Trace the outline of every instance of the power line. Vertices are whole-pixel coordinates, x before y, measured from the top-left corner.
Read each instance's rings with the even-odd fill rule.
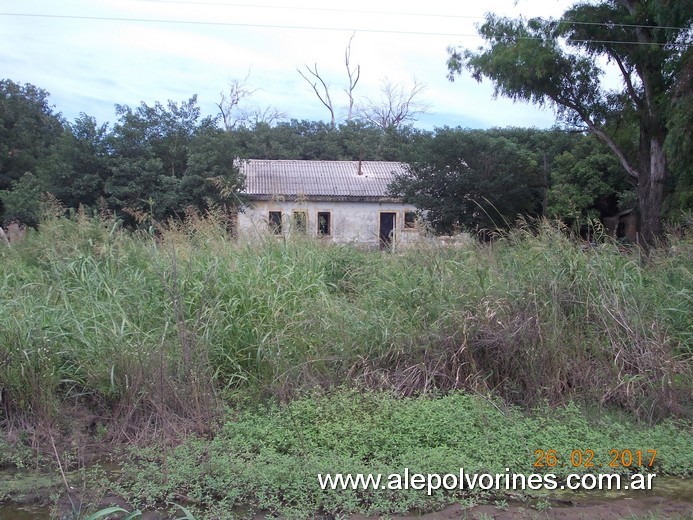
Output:
[[[83,20],[90,21],[109,21],[143,23],[194,25],[217,26],[234,26],[260,28],[283,29],[313,30],[330,31],[351,31],[377,33],[402,34],[410,34],[438,36],[478,37],[478,34],[447,33],[437,32],[412,31],[380,29],[361,29],[333,27],[321,27],[311,26],[261,24],[236,22],[202,21],[188,20],[175,20],[153,19],[117,17],[45,14],[23,13],[10,13],[0,12],[0,16],[8,16],[42,18]]]
[[[324,12],[399,16],[426,17],[432,18],[482,20],[486,18],[482,16],[473,16],[465,15],[412,12],[369,10],[317,7],[288,6],[257,4],[232,3],[207,1],[201,2],[196,2],[189,0],[138,0],[141,2],[167,4],[195,5],[249,8],[258,8],[267,9]],[[555,21],[560,24],[600,26],[608,27],[639,28],[671,30],[686,30],[692,28],[632,24],[601,22],[591,22],[571,21],[560,19]]]
[[[693,29],[690,27],[680,27],[660,26],[646,25],[605,22],[593,22],[571,21],[559,19],[555,21],[559,24],[572,25],[601,26],[611,28],[639,28],[650,29],[673,30],[678,30],[683,31]]]
[[[373,29],[367,28],[363,29],[338,27],[325,27],[288,25],[259,24],[236,22],[202,21],[190,20],[172,20],[145,18],[67,15],[24,13],[12,13],[0,12],[0,16],[80,20],[89,21],[106,21],[140,23],[172,24],[187,25],[218,26],[229,26],[276,29],[305,30],[332,31],[351,31],[368,33],[399,34],[458,37],[467,38],[480,38],[479,34],[450,33],[417,31],[380,29]],[[666,43],[610,40],[582,40],[572,39],[571,42],[580,43],[619,44],[628,45],[655,45],[664,46],[671,45],[675,47],[689,47],[693,44],[685,43]],[[524,40],[542,40],[542,38],[532,37],[516,36],[515,39]]]
[[[258,4],[245,4],[218,2],[193,2],[189,0],[138,0],[141,2],[169,4],[175,4],[217,6],[230,7],[253,8],[271,9],[304,11],[323,12],[363,14],[390,15],[422,17],[445,18],[452,18],[482,20],[484,17],[463,15],[451,15],[427,13],[367,10],[318,7],[286,6]]]

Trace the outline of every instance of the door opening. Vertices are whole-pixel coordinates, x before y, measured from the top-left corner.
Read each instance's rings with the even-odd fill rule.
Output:
[[[380,250],[391,249],[395,238],[396,222],[396,212],[380,212],[379,234]]]

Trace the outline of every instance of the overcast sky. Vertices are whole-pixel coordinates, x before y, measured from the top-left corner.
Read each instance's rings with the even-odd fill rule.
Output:
[[[565,0],[430,0],[423,2],[379,0],[353,0],[346,2],[311,0],[111,0],[0,0],[0,67],[4,78],[20,83],[29,83],[49,91],[51,102],[70,122],[83,112],[103,123],[116,122],[115,104],[130,105],[186,101],[195,93],[204,115],[217,115],[221,94],[233,80],[247,79],[248,86],[257,89],[247,103],[263,108],[271,105],[295,119],[327,120],[328,113],[296,69],[315,64],[329,84],[335,107],[345,108],[347,77],[343,56],[352,33],[351,63],[361,65],[361,78],[355,93],[357,97],[378,99],[383,79],[409,86],[415,79],[427,85],[420,99],[430,105],[429,114],[420,117],[417,126],[427,128],[445,126],[479,128],[498,126],[551,127],[555,119],[551,111],[494,97],[490,83],[478,84],[465,74],[452,83],[447,80],[446,49],[450,44],[474,48],[482,45],[475,28],[488,10],[508,16],[559,16],[572,2]]]

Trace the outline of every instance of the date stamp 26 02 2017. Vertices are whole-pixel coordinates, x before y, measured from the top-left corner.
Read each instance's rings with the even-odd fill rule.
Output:
[[[600,457],[596,457],[595,451],[591,449],[574,449],[567,453],[562,454],[552,449],[535,449],[533,467],[538,468],[554,468],[561,467],[584,468],[653,468],[657,454],[657,450],[651,449],[646,450],[616,449],[609,450],[608,455],[604,460]]]

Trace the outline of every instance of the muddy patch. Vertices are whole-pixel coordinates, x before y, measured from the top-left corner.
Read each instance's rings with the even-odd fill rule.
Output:
[[[405,520],[416,519],[427,520],[510,520],[514,519],[525,520],[555,519],[574,520],[607,520],[644,518],[651,519],[693,519],[693,503],[676,501],[661,497],[648,497],[640,499],[618,499],[599,502],[577,502],[573,504],[553,504],[546,509],[540,510],[528,505],[514,503],[504,507],[499,507],[492,505],[481,505],[470,508],[464,508],[459,505],[453,505],[441,511],[417,516],[397,516],[392,519]]]
[[[497,497],[485,504],[469,507],[462,504],[453,504],[440,511],[386,517],[399,520],[421,519],[426,520],[504,520],[517,519],[521,520],[558,519],[572,520],[609,519],[693,519],[693,479],[684,479],[673,477],[658,477],[654,490],[647,492],[566,492],[534,495],[523,501],[511,495]],[[68,480],[74,488],[71,504],[59,474],[48,474],[25,471],[0,471],[0,519],[31,520],[50,520],[57,512],[60,518],[75,518],[75,507],[80,508],[96,504],[98,508],[116,504],[131,511],[131,507],[118,497],[106,494],[91,502],[79,497],[79,490],[85,483],[85,470],[68,473]],[[118,471],[118,465],[111,463],[105,467],[95,466],[87,470],[103,477],[106,472],[113,478]],[[169,514],[161,512],[149,511],[139,518],[155,520],[180,517],[180,512]],[[255,515],[254,520],[265,520],[276,517],[266,514]],[[366,520],[364,515],[351,515],[349,520]]]

